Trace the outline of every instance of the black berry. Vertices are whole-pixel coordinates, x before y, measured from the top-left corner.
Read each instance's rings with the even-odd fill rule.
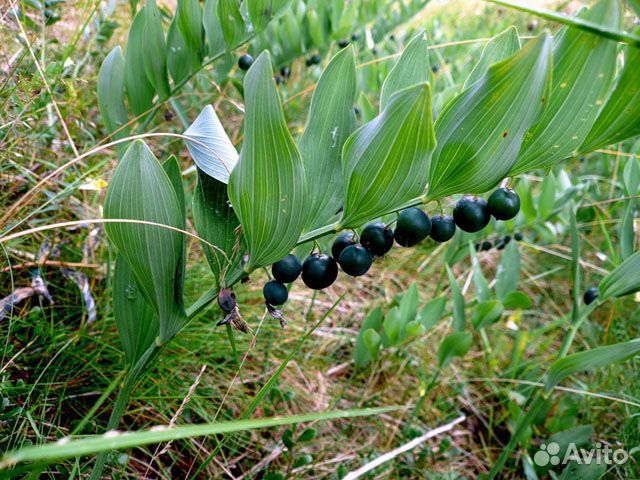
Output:
[[[518,232],[514,234],[514,239],[517,241],[522,241],[523,239],[524,238],[522,233]]]
[[[457,202],[453,212],[453,217],[456,225],[464,231],[469,232],[476,232],[481,230],[487,226],[490,220],[490,215],[487,206],[487,202],[482,198],[470,196],[465,196]]]
[[[492,245],[491,241],[486,240],[482,242],[481,247],[481,251],[486,251],[491,250],[492,246]]]
[[[326,288],[335,282],[338,274],[338,266],[335,260],[327,255],[315,253],[307,257],[303,263],[302,268],[302,281],[310,288],[318,290]]]
[[[332,255],[334,259],[339,259],[340,255],[345,248],[352,245],[356,244],[355,234],[352,232],[344,232],[336,237],[333,243],[331,250]]]
[[[430,235],[433,240],[439,242],[445,242],[451,239],[455,235],[456,227],[454,220],[450,215],[437,214],[431,218],[431,230]]]
[[[286,79],[287,78],[290,76],[291,72],[290,67],[288,66],[283,66],[280,71],[281,76]]]
[[[513,238],[509,235],[505,235],[505,238],[504,236],[503,241],[505,245],[509,243],[512,239]]]
[[[321,61],[321,56],[318,54],[314,54],[308,58],[306,62],[307,66],[316,65],[320,63]]]
[[[230,289],[226,289],[226,288],[221,290],[218,296],[218,303],[223,312],[227,313],[231,313],[235,309],[236,305],[236,297],[234,293]]]
[[[583,298],[584,304],[588,305],[592,303],[598,298],[599,294],[599,289],[596,287],[589,287],[585,292]]]
[[[274,306],[278,306],[282,305],[287,301],[288,297],[288,292],[287,288],[283,283],[276,281],[269,281],[264,285],[263,290],[263,295],[266,302],[270,305]]]
[[[398,217],[394,233],[394,237],[397,243],[404,247],[409,247],[415,245],[426,238],[431,231],[432,225],[430,219],[423,211],[418,208],[413,207],[402,211]]]
[[[301,272],[301,263],[295,255],[289,254],[281,260],[272,265],[272,275],[278,282],[287,283],[291,283],[297,279]]]
[[[240,57],[238,61],[238,65],[240,69],[245,71],[249,69],[252,65],[254,61],[253,57],[249,54],[245,54]]]
[[[352,245],[345,248],[340,255],[338,261],[344,272],[354,277],[363,275],[368,271],[372,264],[373,258],[367,249],[360,245]]]
[[[348,46],[349,45],[349,41],[345,39],[341,39],[343,40],[339,40],[338,45],[340,48],[344,48]]]
[[[487,203],[490,214],[494,216],[498,220],[509,220],[515,217],[518,213],[520,209],[520,199],[518,195],[514,190],[506,188],[499,188],[491,194]]]
[[[384,255],[392,248],[394,239],[392,230],[379,221],[365,226],[360,237],[360,242],[371,254],[379,257]]]

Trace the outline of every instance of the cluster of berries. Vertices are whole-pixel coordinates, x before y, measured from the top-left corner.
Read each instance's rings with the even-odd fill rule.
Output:
[[[506,236],[496,238],[494,241],[489,240],[485,240],[481,242],[477,242],[475,245],[475,251],[488,251],[495,247],[497,250],[501,250],[505,248],[507,244],[513,240],[520,241],[524,238],[521,232],[516,232],[513,237],[510,235],[504,235]]]
[[[453,212],[453,217],[439,213],[431,218],[422,210],[414,207],[403,210],[397,217],[395,231],[381,222],[369,223],[363,230],[358,241],[355,232],[345,232],[337,236],[331,248],[331,256],[320,253],[312,253],[302,263],[295,255],[291,254],[272,265],[272,275],[274,279],[266,283],[263,289],[263,295],[268,306],[275,307],[283,305],[288,300],[288,290],[285,284],[294,282],[300,275],[306,286],[317,291],[329,287],[338,277],[338,264],[346,274],[356,277],[366,274],[375,259],[384,256],[392,248],[394,241],[403,247],[411,247],[430,237],[437,242],[446,242],[454,236],[457,227],[467,232],[476,232],[487,226],[492,215],[499,220],[508,220],[516,216],[520,208],[520,199],[515,191],[505,188],[500,188],[492,193],[488,202],[478,197],[465,196],[457,202]]]

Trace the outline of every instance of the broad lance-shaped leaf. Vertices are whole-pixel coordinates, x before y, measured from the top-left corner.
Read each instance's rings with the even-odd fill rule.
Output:
[[[564,27],[556,36],[554,43],[553,87],[547,102],[547,106],[540,120],[526,135],[516,164],[510,175],[553,165],[575,154],[584,141],[592,127],[605,100],[612,83],[616,64],[617,44],[610,40],[570,27]],[[617,27],[620,22],[620,9],[619,0],[600,0],[593,8],[582,15],[585,19],[597,21],[609,27]]]
[[[438,351],[438,361],[440,369],[447,367],[455,357],[464,357],[468,352],[472,344],[473,338],[471,334],[467,332],[461,331],[450,334],[446,337],[441,344]]]
[[[582,352],[576,353],[555,361],[548,370],[545,386],[546,391],[550,390],[566,377],[579,372],[607,366],[611,364],[629,359],[640,354],[640,339],[636,339],[628,342],[605,346]]]
[[[463,87],[463,90],[467,88],[482,78],[486,73],[490,66],[514,55],[521,47],[521,44],[516,27],[511,26],[504,31],[492,38],[485,46],[478,62],[467,78]]]
[[[161,165],[167,175],[175,193],[178,203],[180,218],[184,219],[183,224],[186,223],[186,203],[182,181],[182,174],[176,157],[172,155]],[[183,309],[184,280],[186,267],[187,238],[183,235],[183,243],[181,252],[176,271],[175,280],[174,297],[180,309]]]
[[[630,256],[621,264],[608,274],[599,284],[599,289],[602,301],[612,297],[618,297],[630,294],[640,290],[640,252],[637,252]]]
[[[208,55],[211,57],[221,53],[225,50],[225,42],[221,24],[218,17],[217,8],[218,0],[206,0],[204,5],[203,16],[203,21],[207,45]]]
[[[101,66],[99,73],[97,89],[98,100],[101,116],[108,132],[112,133],[127,124],[128,116],[124,102],[124,60],[121,49],[118,45],[106,57]],[[119,138],[127,135],[128,129],[122,128],[114,138]]]
[[[625,52],[625,64],[617,83],[596,120],[594,125],[579,151],[587,152],[623,141],[630,138],[640,135],[640,48],[628,47]]]
[[[413,38],[408,44],[397,62],[387,76],[382,86],[380,98],[380,111],[384,110],[393,95],[403,89],[419,83],[428,82],[430,71],[428,45],[425,33],[420,33]]]
[[[142,7],[135,16],[129,31],[125,54],[125,86],[129,105],[134,114],[138,116],[149,110],[152,104],[155,93],[155,88],[147,77],[143,67],[144,63],[143,59],[145,55],[144,50],[144,28],[146,15],[145,11],[145,7]]]
[[[345,206],[340,224],[343,228],[356,227],[368,220],[400,208],[407,202],[422,194],[427,180],[428,164],[435,145],[430,88],[428,83],[422,83],[403,90],[394,95],[383,112],[371,121],[354,132],[345,143],[343,153],[344,188],[346,197]]]
[[[252,0],[247,3],[248,12],[255,31],[261,31],[267,26],[272,18],[277,17],[291,4],[291,0]]]
[[[161,100],[167,99],[170,93],[166,62],[167,56],[167,50],[166,43],[161,21],[161,16],[155,0],[147,0],[146,5],[144,26],[142,40],[142,48],[143,52],[142,59],[145,72],[150,82],[155,88]],[[140,64],[136,68],[140,69]]]
[[[224,38],[228,50],[232,49],[240,43],[245,38],[246,34],[244,20],[240,10],[239,0],[218,0],[217,5],[217,14]]]
[[[245,109],[244,142],[238,162],[231,174],[228,187],[229,197],[242,226],[250,256],[244,268],[248,271],[274,263],[287,255],[296,244],[307,217],[305,207],[306,191],[303,164],[297,147],[287,127],[282,108],[273,77],[270,55],[266,50],[256,60],[244,79]]]
[[[492,188],[504,178],[514,165],[525,133],[540,117],[548,91],[552,62],[551,37],[545,32],[530,42],[513,56],[491,67],[483,77],[449,103],[437,119],[435,128],[438,144],[431,163],[429,183],[429,199],[436,199],[457,193],[482,193]]]
[[[193,140],[185,140],[188,149],[196,165],[206,174],[225,184],[229,182],[229,177],[238,160],[238,154],[211,105],[207,105],[184,133],[185,136]]]
[[[115,269],[113,281],[113,302],[114,316],[118,331],[125,355],[126,365],[133,365],[147,350],[154,343],[159,331],[159,323],[157,313],[152,306],[145,298],[140,289],[128,263],[123,257],[117,256],[115,264]]]
[[[226,185],[198,169],[198,182],[193,195],[193,207],[194,225],[199,236],[219,249],[215,249],[203,242],[202,246],[218,286],[222,285],[221,278],[231,265],[237,261],[240,252],[238,236],[236,232],[239,222],[228,200],[227,189]]]
[[[164,227],[140,223],[122,223],[105,223],[105,230],[123,258],[128,262],[142,293],[158,315],[160,324],[160,340],[167,341],[187,322],[180,297],[180,276],[182,269],[181,258],[183,247],[182,234]],[[172,182],[144,142],[136,140],[127,150],[116,170],[110,183],[105,205],[105,218],[136,220],[155,223],[181,229],[185,229],[185,220]]]
[[[177,13],[170,25],[167,35],[167,66],[170,74],[173,79],[174,83],[180,83],[190,75],[194,70],[198,68],[199,62],[197,55],[192,52],[186,45],[183,36],[178,27],[179,13]]]
[[[178,23],[178,28],[189,52],[200,62],[204,56],[204,34],[202,12],[199,0],[178,0],[176,16]]]
[[[342,50],[332,59],[322,74],[312,97],[307,124],[303,134],[298,143],[304,166],[307,186],[307,202],[308,216],[305,229],[310,230],[325,225],[336,216],[344,201],[341,152],[345,141],[355,130],[356,122],[353,106],[355,99],[356,83],[355,59],[352,46]]]

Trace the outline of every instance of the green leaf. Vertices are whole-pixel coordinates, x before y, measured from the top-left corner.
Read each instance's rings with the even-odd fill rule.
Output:
[[[223,36],[229,51],[235,48],[238,44],[242,42],[246,36],[246,30],[244,20],[241,13],[238,0],[218,0],[217,5],[217,12],[218,20],[222,30]]]
[[[306,194],[303,164],[297,148],[287,127],[279,97],[275,86],[269,53],[265,51],[256,59],[244,80],[245,102],[244,142],[238,162],[231,175],[229,183],[229,197],[242,226],[249,252],[245,270],[249,272],[256,268],[274,263],[289,253],[296,244],[306,220],[305,202]]]
[[[402,328],[403,326],[400,317],[399,309],[396,306],[387,313],[383,322],[383,327],[386,341],[387,339],[386,345],[395,345],[401,338]]]
[[[486,0],[493,3],[516,9],[520,11],[532,14],[553,22],[557,22],[566,25],[606,38],[640,47],[640,37],[628,34],[623,31],[604,25],[600,22],[600,18],[596,18],[597,22],[591,21],[584,18],[569,16],[546,9],[538,7],[528,7],[527,5],[509,0]]]
[[[515,242],[510,242],[504,249],[497,269],[495,287],[496,295],[499,300],[504,299],[506,295],[513,291],[517,290],[520,272],[520,255],[518,247]]]
[[[420,335],[426,331],[425,327],[419,322],[415,320],[412,320],[405,325],[405,337],[413,338]]]
[[[361,114],[362,123],[367,123],[372,120],[376,117],[376,111],[373,105],[365,93],[366,92],[361,91],[358,96],[358,105],[360,109]]]
[[[425,33],[420,33],[410,40],[400,57],[387,76],[382,86],[380,98],[380,111],[383,111],[387,106],[392,96],[405,88],[421,83],[428,82],[430,73],[429,56],[427,38]]]
[[[363,332],[362,339],[363,343],[367,350],[371,359],[376,360],[378,356],[382,338],[375,329],[369,328]]]
[[[169,179],[175,193],[181,218],[184,219],[183,224],[186,222],[186,203],[182,181],[182,174],[176,157],[172,154],[162,165],[163,168]],[[183,236],[183,244],[181,253],[176,272],[174,292],[174,296],[177,302],[182,306],[184,290],[184,281],[186,266],[187,241],[186,236]]]
[[[572,28],[565,27],[555,36],[554,49],[553,85],[542,119],[526,134],[518,160],[511,175],[553,165],[572,156],[579,149],[595,122],[601,107],[604,103],[612,83],[615,71],[617,46],[615,42]],[[603,19],[609,26],[617,26],[620,21],[619,0],[601,0],[583,15],[588,19]]]
[[[635,13],[637,17],[640,17],[640,0],[627,0],[628,3],[631,8]]]
[[[399,304],[399,317],[402,325],[405,326],[416,318],[419,299],[417,285],[415,281],[407,290],[403,296]]]
[[[417,319],[423,326],[427,330],[435,326],[442,317],[446,303],[446,296],[440,296],[426,303],[420,312]]]
[[[640,252],[636,252],[630,256],[626,260],[607,275],[599,284],[599,289],[602,301],[612,297],[619,297],[634,293],[640,289]]]
[[[203,21],[208,50],[208,55],[212,57],[223,52],[225,49],[225,41],[221,24],[220,23],[217,11],[218,0],[206,0],[204,5],[203,16]]]
[[[528,43],[512,57],[490,67],[483,77],[449,103],[436,121],[436,137],[439,141],[431,164],[430,175],[429,198],[436,199],[456,193],[482,193],[492,188],[506,176],[514,165],[525,133],[539,119],[548,91],[552,63],[551,38],[546,32]]]
[[[479,329],[484,328],[498,321],[502,315],[503,311],[503,306],[499,300],[490,300],[479,303],[476,307],[472,316],[471,322],[475,329]]]
[[[636,196],[640,191],[640,158],[629,157],[627,161],[623,173],[623,180],[626,196]]]
[[[576,373],[584,371],[607,366],[611,364],[629,359],[640,353],[640,339],[636,339],[631,341],[597,348],[582,352],[576,353],[555,361],[551,366],[547,374],[547,379],[545,383],[545,388],[548,392],[561,381],[567,377]]]
[[[133,365],[146,351],[154,342],[159,332],[159,323],[157,314],[150,303],[146,301],[128,264],[122,256],[116,258],[112,292],[114,316],[120,338],[124,349],[126,365]]]
[[[306,428],[297,438],[297,442],[307,442],[313,440],[317,435],[317,430],[313,428],[309,427],[311,428]]]
[[[97,90],[98,102],[101,115],[108,133],[112,133],[128,123],[128,116],[124,102],[124,59],[121,48],[117,46],[109,53],[103,62],[100,69],[98,79]],[[115,135],[115,138],[120,138],[128,135],[128,128],[124,128]]]
[[[457,282],[454,274],[449,265],[446,265],[447,273],[452,293],[453,324],[455,330],[460,332],[466,330],[465,302],[460,288]]]
[[[193,206],[194,226],[199,236],[211,244],[216,245],[217,249],[203,243],[202,246],[218,287],[222,285],[223,274],[239,259],[240,249],[240,243],[236,231],[239,225],[238,219],[228,201],[227,188],[225,184],[211,177],[198,169],[198,180],[193,197]]]
[[[142,39],[142,64],[147,77],[150,82],[158,93],[161,101],[166,100],[170,94],[169,84],[166,61],[167,57],[167,48],[161,20],[161,15],[159,11],[155,0],[147,0],[145,11],[145,19]],[[140,70],[140,64],[136,66],[138,73]]]
[[[283,417],[276,417],[244,420],[218,421],[208,424],[187,425],[161,429],[157,428],[117,435],[111,434],[86,436],[80,439],[74,439],[64,442],[53,442],[48,444],[29,447],[5,453],[0,460],[0,469],[4,469],[22,462],[36,462],[40,464],[53,463],[54,461],[118,449],[137,448],[146,445],[170,442],[176,440],[205,436],[210,436],[235,432],[252,430],[313,421],[368,416],[376,416],[398,410],[401,407],[380,407],[374,408],[321,412]]]
[[[548,218],[554,210],[557,186],[556,179],[553,172],[549,172],[544,178],[541,188],[541,192],[538,198],[538,206],[537,210],[540,218],[544,220]]]
[[[179,232],[158,226],[141,223],[106,223],[105,228],[110,239],[118,249],[120,254],[128,263],[146,300],[151,304],[158,315],[160,324],[160,339],[167,342],[186,322],[179,286],[182,266],[183,238]],[[185,221],[178,198],[170,179],[144,142],[136,140],[127,150],[116,170],[110,183],[104,209],[106,219],[128,219],[154,223],[180,229],[185,229]]]
[[[473,243],[469,241],[469,249],[471,260],[473,272],[473,279],[476,291],[477,296],[479,301],[484,301],[489,300],[490,296],[491,296],[489,286],[480,266],[476,251]]]
[[[531,299],[528,295],[523,292],[517,291],[512,291],[505,295],[502,301],[505,308],[510,309],[521,309],[525,310],[530,308],[533,303]]]
[[[449,335],[444,339],[439,348],[438,355],[439,368],[444,368],[450,364],[455,357],[464,357],[468,352],[472,344],[472,335],[467,332],[457,332]]]
[[[129,105],[134,114],[138,116],[150,109],[153,103],[153,98],[155,94],[155,88],[144,73],[142,66],[144,65],[143,59],[145,55],[144,48],[144,30],[146,14],[144,5],[134,17],[133,21],[128,34],[127,44],[125,54],[125,86]]]
[[[622,218],[620,229],[620,248],[621,258],[624,260],[628,258],[632,255],[634,250],[635,236],[634,226],[635,218],[635,198],[627,201]]]
[[[504,31],[492,38],[485,46],[479,60],[467,78],[463,86],[463,90],[469,87],[481,79],[487,72],[490,66],[514,55],[521,47],[521,44],[516,27],[511,26]]]
[[[342,177],[342,149],[345,142],[355,129],[355,116],[353,108],[356,90],[356,77],[354,52],[351,46],[340,51],[330,62],[322,74],[313,95],[304,132],[298,143],[304,165],[307,187],[307,200],[308,216],[305,229],[310,230],[325,225],[336,216],[344,201]]]
[[[355,363],[356,367],[361,368],[371,362],[372,358],[371,354],[364,340],[364,332],[371,329],[377,332],[382,328],[383,316],[381,307],[374,308],[363,322],[358,336],[356,342],[354,354]]]
[[[290,6],[291,0],[252,0],[247,3],[248,12],[255,31],[258,32],[264,29],[268,25],[272,18],[277,17],[281,14],[283,10]]]
[[[580,149],[583,152],[588,152],[629,139],[640,134],[640,48],[628,47],[625,53],[625,61],[624,68],[619,76],[617,83],[599,114],[592,128]]]
[[[198,63],[198,67],[204,56],[205,49],[204,42],[203,15],[199,0],[178,0],[177,7],[176,17],[178,21],[178,28],[188,50]]]
[[[190,154],[199,169],[209,176],[227,185],[231,172],[235,167],[239,157],[236,150],[224,129],[212,105],[207,105],[184,133],[189,139],[185,141]]]
[[[344,190],[346,195],[346,203],[340,223],[342,228],[357,227],[370,219],[378,217],[385,213],[399,209],[407,202],[422,194],[427,180],[428,163],[435,146],[435,138],[433,129],[430,88],[426,82],[403,90],[392,97],[386,109],[378,116],[354,132],[345,143],[343,151]]]
[[[199,62],[198,58],[186,45],[182,34],[179,30],[179,16],[176,16],[170,25],[167,35],[167,66],[174,83],[180,83],[190,75],[198,66]]]

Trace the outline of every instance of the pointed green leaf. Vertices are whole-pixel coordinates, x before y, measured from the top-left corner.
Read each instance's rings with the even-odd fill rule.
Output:
[[[227,188],[225,184],[207,175],[198,168],[198,182],[195,189],[193,199],[193,207],[194,225],[199,236],[219,249],[215,249],[208,245],[202,244],[203,249],[218,286],[220,287],[222,274],[228,270],[230,265],[236,262],[240,253],[237,229],[240,224],[231,206],[228,202]]]
[[[160,324],[160,339],[168,341],[186,322],[179,289],[183,243],[182,234],[173,230],[152,225],[137,223],[105,223],[105,230],[121,255],[128,263],[146,300],[151,304],[158,315]],[[104,209],[105,218],[136,220],[155,223],[181,229],[185,229],[185,219],[181,211],[181,207],[170,179],[144,142],[138,140],[131,144],[119,164],[110,183]]]
[[[356,340],[354,355],[355,364],[358,368],[362,368],[371,362],[372,358],[371,352],[365,342],[364,336],[364,332],[371,330],[378,332],[381,331],[383,319],[382,309],[379,307],[374,308],[363,322],[358,336]],[[371,344],[371,338],[368,340]]]
[[[423,326],[427,330],[435,326],[442,317],[446,303],[446,296],[442,296],[431,300],[432,301],[427,302],[421,310],[418,316],[418,320]]]
[[[415,320],[419,301],[417,284],[415,281],[407,290],[403,296],[399,304],[399,316],[402,326],[404,327],[411,321]]]
[[[356,85],[355,59],[353,49],[349,47],[342,50],[332,59],[322,74],[313,95],[304,132],[298,143],[304,166],[307,183],[307,200],[308,216],[305,229],[310,230],[325,225],[336,216],[344,201],[341,154],[344,143],[355,129],[355,117],[353,106],[355,98]]]
[[[556,36],[554,42],[553,86],[542,119],[526,134],[518,160],[512,172],[514,174],[552,165],[572,156],[580,147],[591,129],[606,98],[612,83],[615,71],[617,46],[615,42],[569,27],[564,27]],[[620,22],[620,9],[619,0],[600,0],[598,4],[584,14],[585,19],[601,19],[607,26],[617,26]]]
[[[115,263],[115,269],[113,281],[113,302],[114,316],[120,338],[124,351],[127,365],[133,365],[146,351],[154,343],[159,331],[158,315],[150,303],[146,301],[128,264],[123,257],[118,256]]]
[[[287,127],[279,97],[273,79],[270,55],[266,50],[256,60],[244,80],[245,107],[244,143],[238,162],[231,175],[229,182],[229,197],[242,226],[250,256],[244,269],[248,271],[276,262],[289,253],[296,244],[306,220],[305,202],[306,194],[303,164],[299,152]]]
[[[580,151],[587,152],[617,143],[636,136],[640,135],[640,48],[628,47],[625,53],[625,62],[624,67],[618,79],[617,83],[599,114]]]
[[[603,367],[632,358],[640,353],[640,339],[636,339],[628,342],[605,346],[582,352],[576,353],[555,361],[548,370],[545,388],[548,392],[561,381],[567,377],[576,373]]]
[[[497,298],[501,300],[509,293],[517,290],[520,272],[520,255],[518,247],[515,242],[510,242],[503,251],[496,274],[495,290]]]
[[[167,66],[174,83],[180,83],[185,79],[198,67],[199,61],[198,57],[187,47],[183,36],[178,27],[178,22],[179,16],[177,15],[171,23],[167,35]]]
[[[446,265],[446,268],[452,294],[453,325],[455,330],[460,332],[466,330],[465,301],[461,290],[457,282],[454,274],[449,265]]]
[[[512,291],[504,296],[502,302],[505,308],[510,309],[529,309],[532,305],[533,302],[529,296],[523,292],[517,291]]]
[[[112,133],[128,123],[128,116],[124,102],[124,72],[125,64],[121,49],[118,45],[107,55],[102,64],[99,72],[97,88],[98,101],[101,115],[108,133]],[[117,133],[115,138],[120,138],[128,135],[128,128],[124,128]]]
[[[621,259],[625,260],[633,254],[635,241],[635,233],[634,229],[635,217],[635,199],[630,199],[626,203],[620,227],[620,232],[619,236]]]
[[[343,165],[346,200],[343,216],[340,222],[342,227],[356,227],[373,218],[402,207],[407,202],[422,194],[427,180],[428,163],[435,146],[435,140],[432,119],[431,97],[429,84],[424,83],[402,90],[392,97],[386,109],[378,116],[354,132],[345,143],[343,151]]]
[[[248,13],[255,31],[258,32],[264,29],[268,25],[272,18],[276,17],[282,14],[282,11],[290,5],[291,0],[254,0],[247,2]]]
[[[212,57],[219,54],[225,50],[225,41],[222,29],[217,12],[217,8],[218,0],[206,0],[204,5],[203,16],[203,22],[207,43],[208,55]]]
[[[143,53],[142,57],[144,69],[147,77],[158,93],[161,101],[166,100],[169,96],[170,92],[166,61],[167,57],[167,50],[164,32],[162,27],[161,16],[155,0],[146,0],[145,17],[142,40],[142,47]],[[140,64],[135,68],[140,69]]]
[[[223,36],[228,50],[232,50],[245,38],[246,34],[245,24],[240,9],[238,0],[218,0],[217,5],[217,16],[222,29]]]
[[[188,50],[198,63],[203,59],[205,50],[204,43],[203,15],[199,0],[178,0],[176,16],[178,20],[178,28]]]
[[[623,180],[626,196],[636,196],[640,191],[640,158],[628,157],[623,173]]]
[[[373,119],[374,119],[376,115],[376,111],[373,105],[365,93],[366,92],[361,91],[358,96],[358,105],[360,109],[361,121],[363,123],[367,123]]]
[[[381,337],[376,330],[370,328],[363,332],[362,339],[365,346],[372,360],[377,360],[378,354],[381,344]]]
[[[521,44],[516,27],[512,26],[491,39],[485,46],[478,62],[467,78],[463,87],[463,90],[474,84],[484,76],[488,70],[490,66],[514,55],[521,47]]]
[[[145,55],[144,50],[144,28],[146,15],[145,11],[145,7],[142,7],[135,16],[129,31],[125,54],[125,84],[128,101],[132,111],[137,117],[151,108],[155,91],[154,87],[147,77],[142,67],[144,63],[143,59]]]
[[[482,302],[477,305],[472,316],[471,322],[475,329],[479,329],[484,328],[498,321],[502,315],[503,311],[503,306],[499,300],[490,300],[488,301]]]
[[[473,339],[471,334],[467,332],[457,332],[449,335],[444,339],[439,348],[438,355],[439,368],[444,368],[448,366],[455,357],[464,357],[468,352],[472,344]]]
[[[600,294],[603,301],[611,297],[619,297],[634,293],[640,289],[640,252],[637,252],[630,256],[621,264],[612,271],[600,282],[599,287]]]
[[[183,134],[190,139],[185,141],[191,156],[199,169],[211,177],[225,184],[229,182],[229,177],[238,160],[238,154],[214,110],[212,105],[207,105]]]
[[[489,300],[491,294],[487,281],[482,271],[473,242],[469,242],[469,249],[473,272],[473,279],[477,296],[479,301],[484,301]]]
[[[394,307],[386,314],[383,323],[383,327],[385,336],[386,344],[390,346],[395,345],[400,340],[403,326],[401,322],[400,315],[398,308]]]
[[[490,67],[483,77],[449,103],[436,121],[436,136],[439,145],[434,153],[430,171],[429,198],[436,199],[456,193],[482,193],[492,188],[506,176],[514,165],[525,133],[540,117],[548,90],[552,62],[551,39],[546,32],[528,43],[512,57]]]
[[[421,83],[428,82],[430,71],[428,45],[425,33],[420,33],[413,38],[407,45],[397,62],[387,76],[382,86],[380,98],[380,112],[385,109],[393,95],[406,88]]]

